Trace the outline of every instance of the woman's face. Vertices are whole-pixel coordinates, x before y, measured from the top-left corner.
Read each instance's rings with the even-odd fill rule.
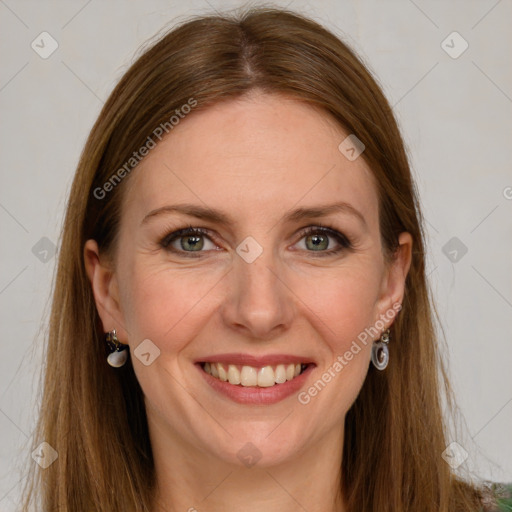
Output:
[[[374,179],[363,158],[349,159],[337,148],[347,136],[327,115],[296,101],[275,95],[254,94],[239,100],[226,102],[189,115],[138,165],[126,184],[118,244],[113,269],[100,257],[92,240],[86,246],[87,265],[105,331],[116,328],[120,341],[129,344],[134,370],[144,393],[152,441],[159,446],[179,446],[190,453],[239,464],[258,459],[259,466],[275,464],[315,450],[326,440],[340,444],[344,417],[359,392],[368,370],[373,337],[364,329],[389,327],[401,299],[410,257],[410,236],[401,234],[398,256],[391,265],[385,261],[379,232],[378,199]],[[201,228],[205,232],[172,237],[173,232],[189,227]],[[299,376],[294,376],[295,364],[308,365]]]

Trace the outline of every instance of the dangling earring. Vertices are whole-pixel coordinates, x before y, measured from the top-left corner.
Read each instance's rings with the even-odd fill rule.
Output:
[[[372,349],[371,355],[371,359],[373,364],[377,369],[382,371],[387,367],[389,360],[389,352],[388,345],[390,338],[390,330],[388,329],[382,333],[379,341],[373,344]]]
[[[126,363],[128,356],[129,351],[127,350],[128,346],[120,342],[119,341],[116,335],[116,330],[114,329],[107,333],[105,337],[106,344],[108,348],[109,354],[107,358],[107,361],[110,366],[118,368],[122,366]]]

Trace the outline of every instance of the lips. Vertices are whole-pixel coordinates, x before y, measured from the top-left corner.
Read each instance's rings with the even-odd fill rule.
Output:
[[[246,404],[271,404],[279,401],[299,390],[316,364],[306,357],[286,355],[252,356],[244,354],[220,354],[206,357],[195,362],[197,367],[211,388],[236,402]]]

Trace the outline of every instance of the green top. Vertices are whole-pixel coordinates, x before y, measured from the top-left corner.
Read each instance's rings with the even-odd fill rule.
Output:
[[[483,500],[483,504],[484,508],[481,510],[488,512],[512,512],[512,484],[490,484]]]

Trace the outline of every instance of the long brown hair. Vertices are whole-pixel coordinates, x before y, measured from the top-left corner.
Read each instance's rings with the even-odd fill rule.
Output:
[[[41,410],[35,440],[48,442],[60,455],[52,466],[34,475],[26,494],[25,508],[39,489],[42,510],[122,512],[151,511],[155,481],[154,467],[142,393],[130,362],[115,371],[106,364],[103,334],[84,266],[83,249],[86,239],[94,238],[105,255],[115,251],[121,200],[127,179],[115,183],[104,196],[98,192],[160,125],[194,97],[197,111],[224,100],[239,97],[254,89],[283,94],[323,109],[348,133],[354,133],[367,146],[363,154],[377,181],[383,247],[392,255],[400,231],[412,234],[414,250],[401,313],[392,327],[392,359],[386,371],[380,373],[371,368],[359,396],[346,416],[341,488],[351,511],[477,511],[477,492],[469,485],[455,478],[441,456],[446,445],[440,398],[450,391],[437,348],[432,303],[426,281],[422,219],[404,145],[391,108],[375,80],[356,55],[341,40],[315,22],[288,10],[260,8],[233,15],[194,17],[165,34],[136,60],[110,95],[90,133],[75,174],[63,228],[50,323]]]

